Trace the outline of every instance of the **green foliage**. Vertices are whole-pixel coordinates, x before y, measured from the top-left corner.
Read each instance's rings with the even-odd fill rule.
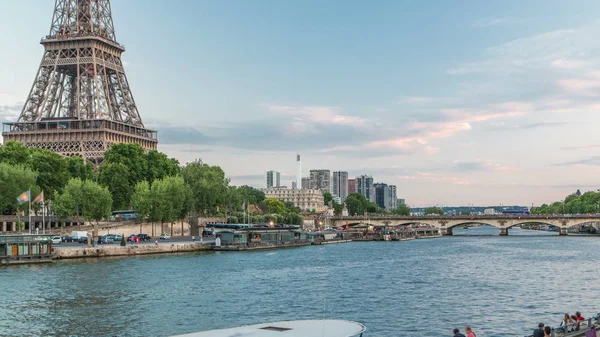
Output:
[[[425,215],[432,215],[434,214],[443,215],[444,213],[443,209],[439,207],[429,207],[425,209],[424,212]]]
[[[54,211],[60,218],[64,218],[72,216],[82,217],[87,221],[98,221],[110,217],[111,213],[112,198],[109,190],[95,182],[87,180],[82,180],[78,178],[72,178],[66,185],[63,192],[58,196],[54,202]]]
[[[221,168],[217,166],[211,166],[203,163],[200,159],[186,165],[181,172],[185,182],[189,185],[192,192],[192,210],[201,215],[213,215],[218,213],[219,208],[223,203],[226,197],[228,184],[229,182]]]
[[[31,152],[31,168],[38,173],[37,180],[37,184],[45,193],[45,197],[48,199],[52,199],[62,188],[66,184],[70,177],[66,159],[58,154],[46,150],[34,149]]]
[[[144,181],[137,184],[134,189],[134,193],[132,199],[132,204],[138,215],[138,219],[147,219],[151,222],[172,223],[185,217],[189,209],[189,188],[181,176],[167,177],[155,180],[151,185]]]
[[[67,170],[72,178],[79,178],[83,180],[93,180],[94,177],[93,166],[92,164],[86,162],[83,158],[76,156],[66,157],[65,159],[67,164]]]
[[[349,215],[362,215],[370,209],[374,208],[369,204],[373,204],[366,199],[366,197],[361,194],[357,193],[352,193],[348,195],[345,201],[348,211]],[[377,207],[375,204],[375,210]]]
[[[270,214],[284,214],[288,211],[283,201],[273,198],[267,198],[260,203],[259,206],[263,212],[263,213]]]
[[[131,185],[131,175],[128,166],[122,163],[114,163],[106,162],[99,168],[98,182],[109,189],[113,198],[113,209],[118,210],[123,209],[127,209],[131,202],[131,196],[133,192],[133,185]]]
[[[166,154],[159,152],[155,150],[152,150],[146,153],[146,167],[145,180],[152,182],[157,179],[161,179],[168,176],[174,176],[178,175],[181,169],[178,161],[172,158],[168,158]]]
[[[333,197],[331,193],[330,192],[326,192],[324,193],[323,194],[324,200],[324,204],[327,205],[331,205],[329,204],[333,201]]]
[[[124,234],[123,233],[122,238],[120,244],[120,246],[126,246],[126,239]]]
[[[596,213],[600,212],[600,193],[591,191],[588,191],[579,196],[575,194],[567,196],[564,201],[555,202],[549,205],[548,204],[544,204],[539,207],[532,208],[531,212],[535,214],[579,214]]]
[[[40,191],[36,184],[37,174],[30,169],[20,166],[15,166],[4,163],[0,163],[0,213],[9,214],[14,214],[19,207],[19,203],[17,201],[18,196],[27,190],[31,190],[31,198],[33,199]],[[22,204],[23,209],[27,209],[27,203]]]
[[[266,198],[264,192],[258,189],[245,185],[238,187],[237,190],[243,201],[245,201],[249,204],[257,205],[261,202]]]
[[[30,167],[31,161],[31,155],[30,150],[26,147],[22,143],[13,141],[9,141],[0,146],[0,162],[15,166],[20,165]]]
[[[406,205],[401,205],[396,208],[397,209],[392,210],[392,213],[398,215],[409,216],[410,214],[410,208]]]
[[[103,166],[110,163],[115,164],[123,164],[127,169],[129,174],[128,175],[129,184],[132,188],[138,182],[146,180],[147,163],[146,156],[142,147],[138,144],[117,143],[112,145],[105,153],[104,156],[105,163]]]
[[[335,202],[333,203],[334,213],[337,216],[343,215],[342,214],[344,206],[343,204],[339,204]]]

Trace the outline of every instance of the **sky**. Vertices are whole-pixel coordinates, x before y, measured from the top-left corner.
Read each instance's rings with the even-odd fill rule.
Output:
[[[600,1],[515,0],[495,1],[383,1],[173,0],[113,0],[112,7],[117,40],[127,48],[122,60],[145,127],[158,130],[160,150],[184,163],[199,159],[222,167],[233,184],[266,187],[265,171],[281,171],[282,183],[290,187],[295,175],[296,153],[302,154],[303,176],[311,169],[347,170],[350,176],[372,175],[376,181],[397,185],[398,196],[412,206],[449,205],[537,205],[562,199],[576,190],[597,190],[600,163],[600,47]],[[54,0],[0,1],[0,106],[0,121],[16,121],[29,91],[43,53],[38,40],[49,32]]]

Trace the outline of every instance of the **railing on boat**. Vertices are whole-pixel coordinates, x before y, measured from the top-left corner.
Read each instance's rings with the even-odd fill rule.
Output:
[[[551,337],[572,337],[587,336],[587,331],[592,330],[592,329],[596,330],[598,325],[600,328],[600,313],[597,315],[574,324],[580,328],[578,330],[569,332],[567,326],[561,326],[555,328],[551,327]],[[533,334],[525,336],[526,337],[533,337]]]

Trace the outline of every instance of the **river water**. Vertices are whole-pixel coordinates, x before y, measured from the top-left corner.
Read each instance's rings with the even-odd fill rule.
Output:
[[[472,325],[478,336],[525,336],[539,322],[557,326],[564,312],[581,311],[586,317],[600,311],[600,237],[516,236],[469,236],[465,235],[403,242],[358,242],[272,251],[205,253],[63,261],[47,265],[34,265],[0,268],[0,286],[2,297],[0,309],[0,336],[163,336],[279,320],[334,318],[354,320],[364,323],[368,329],[364,337],[429,336],[451,336],[451,328]],[[456,229],[456,234],[494,234],[494,228]],[[555,234],[522,230],[510,234]]]

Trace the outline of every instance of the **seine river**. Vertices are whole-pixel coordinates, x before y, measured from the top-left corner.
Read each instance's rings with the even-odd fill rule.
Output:
[[[565,312],[581,311],[586,317],[600,311],[600,268],[600,237],[564,237],[540,235],[536,236],[459,236],[401,242],[360,242],[272,251],[187,254],[126,258],[63,261],[52,264],[0,268],[0,286],[2,297],[0,309],[0,336],[163,336],[279,320],[334,318],[354,320],[364,323],[368,329],[364,337],[429,336],[451,336],[451,328],[471,325],[478,336],[525,336],[539,321],[556,326]],[[457,232],[476,234],[494,233],[494,229],[482,227]],[[520,234],[554,234],[521,230]]]

